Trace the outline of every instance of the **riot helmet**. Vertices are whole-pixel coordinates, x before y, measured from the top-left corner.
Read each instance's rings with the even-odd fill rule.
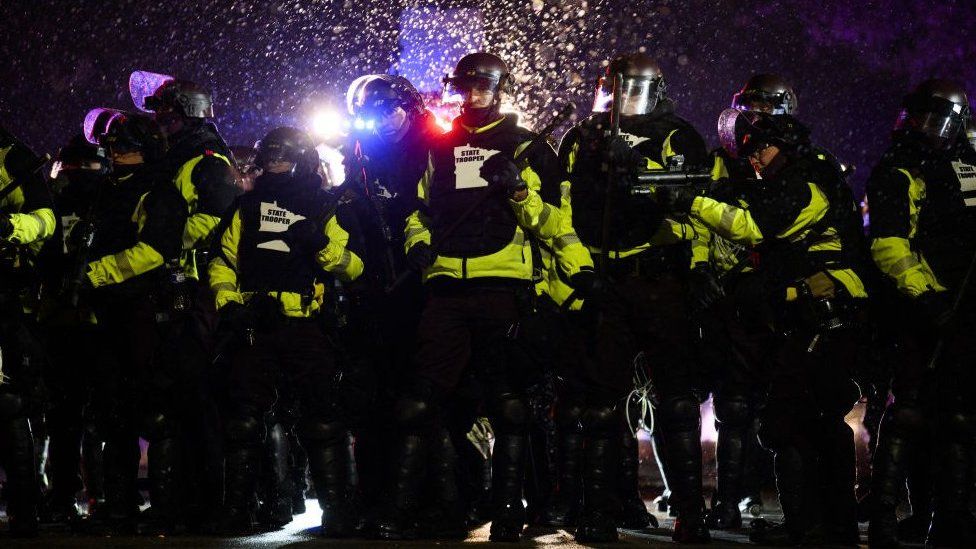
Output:
[[[901,112],[895,126],[897,130],[916,132],[925,136],[934,148],[946,148],[952,146],[961,135],[971,115],[971,110],[965,90],[955,81],[940,79],[930,79],[919,84],[914,91],[904,98]]]
[[[614,80],[616,75],[621,75],[621,102],[620,111],[622,115],[641,115],[651,113],[662,99],[666,98],[666,85],[663,73],[658,63],[651,57],[641,52],[616,56],[608,65],[605,73],[598,81],[592,112],[608,112],[612,109]]]
[[[734,158],[745,158],[771,145],[775,146],[787,153],[795,152],[809,144],[809,130],[791,115],[775,115],[758,110],[744,111],[730,108],[723,111],[718,119],[718,134],[723,148]]]
[[[782,76],[774,74],[757,74],[752,76],[738,93],[734,94],[731,105],[733,109],[749,111],[755,110],[777,115],[795,115],[798,105],[796,94],[792,86]]]
[[[421,95],[407,79],[401,76],[384,74],[374,74],[357,78],[350,86],[346,95],[348,113],[354,117],[354,129],[362,131],[370,131],[385,139],[397,141],[405,134],[413,120],[424,113],[426,109]]]
[[[290,127],[280,127],[271,131],[256,144],[256,151],[255,164],[266,173],[271,173],[269,168],[273,168],[273,164],[284,162],[293,164],[289,174],[296,177],[316,173],[319,168],[319,156],[314,144],[308,134],[296,128]]]
[[[467,126],[480,127],[492,122],[498,118],[501,104],[501,94],[510,93],[512,85],[509,67],[499,56],[485,52],[477,52],[466,55],[459,60],[451,75],[445,77],[443,81],[448,95],[460,95],[463,99],[460,120]]]
[[[129,153],[140,153],[146,163],[161,159],[165,155],[167,147],[167,139],[160,125],[150,117],[134,113],[120,113],[111,119],[106,130],[101,136],[98,143],[107,150],[113,158],[119,155]]]

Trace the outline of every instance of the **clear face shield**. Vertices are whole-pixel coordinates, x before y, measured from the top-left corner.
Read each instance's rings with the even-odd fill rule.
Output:
[[[658,89],[659,79],[650,77],[624,77],[621,86],[621,114],[627,116],[648,114],[654,110],[658,101]],[[593,106],[593,112],[609,112],[613,106],[613,79],[603,76],[599,81]]]
[[[146,99],[150,97],[164,84],[169,81],[175,80],[175,78],[168,75],[146,71],[133,71],[130,76],[129,83],[129,90],[134,106],[141,111],[151,113],[155,110],[146,104]]]
[[[774,94],[757,91],[734,93],[731,108],[742,111],[758,111],[775,115],[792,114],[792,108],[789,99],[782,94]]]
[[[94,108],[87,113],[83,123],[83,131],[86,139],[90,144],[99,145],[113,122],[124,115],[123,111],[107,108]]]
[[[734,108],[730,108],[724,110],[720,115],[717,125],[717,131],[721,145],[726,152],[733,158],[739,158],[740,149],[736,132],[736,124],[743,111]]]
[[[499,79],[479,76],[472,77],[445,78],[442,102],[459,104],[468,109],[483,109],[492,106],[499,83]]]
[[[933,97],[915,112],[903,111],[896,126],[898,128],[908,128],[928,136],[936,144],[947,146],[955,142],[965,130],[966,123],[970,116],[970,110],[968,106],[957,103],[938,97]]]

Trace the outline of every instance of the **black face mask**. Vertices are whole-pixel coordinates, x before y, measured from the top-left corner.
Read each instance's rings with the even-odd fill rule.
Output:
[[[463,108],[459,120],[464,126],[478,128],[483,127],[498,119],[498,106],[494,104],[488,107],[478,108]]]

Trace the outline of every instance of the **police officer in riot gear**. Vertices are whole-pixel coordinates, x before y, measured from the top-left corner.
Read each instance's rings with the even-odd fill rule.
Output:
[[[908,465],[920,459],[935,459],[933,514],[921,517],[923,524],[931,520],[926,544],[941,547],[964,547],[976,534],[976,524],[968,506],[972,491],[974,411],[971,392],[974,382],[972,365],[973,339],[967,333],[974,324],[971,279],[976,249],[970,236],[975,229],[976,154],[966,140],[965,127],[972,114],[965,90],[955,81],[934,79],[923,82],[907,95],[890,146],[872,172],[867,188],[871,212],[871,252],[876,265],[886,275],[893,301],[902,312],[894,329],[903,348],[893,369],[892,393],[896,399],[885,413],[873,464],[872,491],[874,505],[869,528],[869,544],[873,547],[893,547],[899,545],[895,513]]]
[[[667,98],[664,76],[656,61],[641,52],[614,57],[599,83],[594,106],[595,114],[572,129],[563,139],[559,155],[572,186],[573,225],[603,271],[607,286],[585,302],[593,312],[591,353],[596,370],[588,373],[592,383],[582,417],[587,449],[584,464],[584,509],[575,534],[580,541],[610,541],[616,539],[617,497],[615,492],[620,446],[621,414],[618,405],[632,388],[632,375],[639,356],[644,356],[661,397],[658,416],[673,504],[679,513],[673,537],[680,542],[703,542],[710,539],[703,520],[698,373],[691,356],[691,330],[685,304],[691,255],[690,242],[697,234],[690,227],[665,219],[663,210],[651,199],[630,194],[629,183],[633,174],[677,166],[702,167],[707,160],[704,141],[697,131],[674,113],[674,104]],[[583,295],[594,292],[592,275],[571,281]],[[609,109],[616,107],[620,113],[620,135],[613,139]],[[614,106],[614,82],[619,74],[620,105]]]
[[[181,440],[196,453],[195,458],[183,461],[180,472],[194,492],[185,513],[191,529],[208,529],[214,508],[218,507],[220,490],[219,422],[215,405],[211,397],[213,381],[209,375],[215,313],[206,279],[207,257],[213,233],[222,216],[240,191],[236,184],[232,154],[210,119],[214,116],[212,94],[196,82],[157,75],[149,80],[160,85],[143,90],[151,93],[136,107],[151,112],[166,134],[169,146],[166,156],[154,166],[153,175],[157,182],[175,187],[182,200],[186,218],[181,227],[182,242],[180,258],[167,263],[169,282],[165,287],[171,310],[168,314],[160,362],[166,365],[166,377],[182,389],[180,393],[184,400],[177,416],[157,413],[150,422],[149,436],[156,439],[156,453],[175,456]],[[163,500],[150,517],[151,522],[166,524],[173,522],[178,499],[174,482],[157,488]],[[130,92],[137,103],[140,99],[133,84],[148,73],[138,71],[130,77]],[[163,469],[177,474],[177,466]]]
[[[395,389],[415,351],[417,326],[423,302],[419,276],[414,276],[390,293],[385,291],[401,274],[409,271],[404,255],[404,229],[408,215],[419,208],[415,187],[427,168],[428,153],[434,139],[443,133],[412,84],[403,77],[384,74],[371,74],[355,79],[347,93],[347,107],[355,119],[353,137],[342,149],[347,173],[341,191],[360,221],[367,251],[364,275],[348,286],[349,321],[343,332],[343,340],[350,353],[351,363],[344,376],[356,446],[359,493],[364,507],[371,510],[382,502],[381,492],[391,485],[389,466],[392,459],[389,448],[391,408],[396,399]]]
[[[32,536],[37,534],[37,500],[39,493],[33,436],[29,419],[39,409],[43,387],[41,376],[42,356],[26,322],[23,298],[31,294],[31,286],[36,284],[36,274],[31,273],[37,246],[56,232],[51,196],[39,171],[44,164],[29,148],[4,129],[0,128],[0,240],[3,244],[0,256],[0,276],[4,277],[0,297],[0,345],[3,349],[3,362],[0,374],[0,464],[6,472],[7,482],[5,489],[10,533],[15,536]]]
[[[728,204],[686,188],[668,192],[670,210],[686,215],[727,240],[753,247],[760,253],[760,274],[752,280],[755,313],[775,328],[760,436],[763,445],[773,452],[779,494],[786,521],[780,526],[754,532],[752,540],[764,544],[830,543],[857,544],[858,537],[854,491],[854,435],[843,419],[860,396],[851,378],[854,323],[858,317],[859,302],[868,295],[856,271],[850,235],[851,212],[857,210],[848,193],[843,201],[835,190],[845,183],[832,164],[815,155],[808,139],[809,131],[791,116],[728,109],[720,116],[719,133],[723,145],[733,157],[746,157],[762,178],[755,181],[746,203]]]
[[[511,90],[512,78],[506,62],[491,53],[477,52],[460,58],[446,84],[463,99],[462,111],[451,131],[435,142],[429,154],[429,167],[421,179],[419,195],[425,206],[411,214],[406,223],[406,261],[422,271],[428,295],[420,323],[417,369],[395,408],[400,434],[392,518],[377,525],[377,536],[395,538],[422,535],[458,535],[463,532],[456,488],[446,483],[433,495],[443,508],[444,524],[433,527],[440,532],[419,532],[418,516],[419,476],[441,431],[441,411],[446,400],[454,393],[469,363],[476,371],[486,395],[486,408],[496,436],[492,474],[493,516],[490,538],[494,541],[518,541],[525,523],[522,490],[528,421],[524,382],[508,361],[520,316],[531,301],[532,258],[529,235],[549,240],[574,234],[559,208],[560,175],[554,152],[542,143],[529,147],[535,134],[518,125],[517,117],[500,113],[502,98]]]
[[[323,332],[318,318],[333,306],[335,279],[350,281],[362,274],[363,265],[355,216],[321,187],[318,153],[307,134],[294,128],[284,127],[273,130],[259,142],[257,162],[264,172],[255,181],[254,190],[242,195],[216,232],[215,258],[210,265],[210,283],[219,310],[221,331],[236,337],[229,351],[231,364],[227,383],[228,405],[224,426],[226,474],[225,513],[220,526],[225,533],[246,533],[252,527],[257,465],[264,433],[264,415],[270,411],[276,399],[276,380],[280,372],[299,401],[301,410],[298,432],[308,456],[309,466],[322,512],[322,536],[343,537],[351,533],[355,523],[349,513],[347,498],[348,471],[347,429],[336,404],[337,351],[327,334]]]

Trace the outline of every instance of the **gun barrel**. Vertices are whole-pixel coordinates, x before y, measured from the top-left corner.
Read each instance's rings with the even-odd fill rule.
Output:
[[[701,182],[706,182],[712,179],[710,173],[661,172],[654,173],[644,173],[637,176],[637,184],[630,187],[630,194],[635,196],[650,195],[654,193],[655,189],[679,187],[686,187]]]

